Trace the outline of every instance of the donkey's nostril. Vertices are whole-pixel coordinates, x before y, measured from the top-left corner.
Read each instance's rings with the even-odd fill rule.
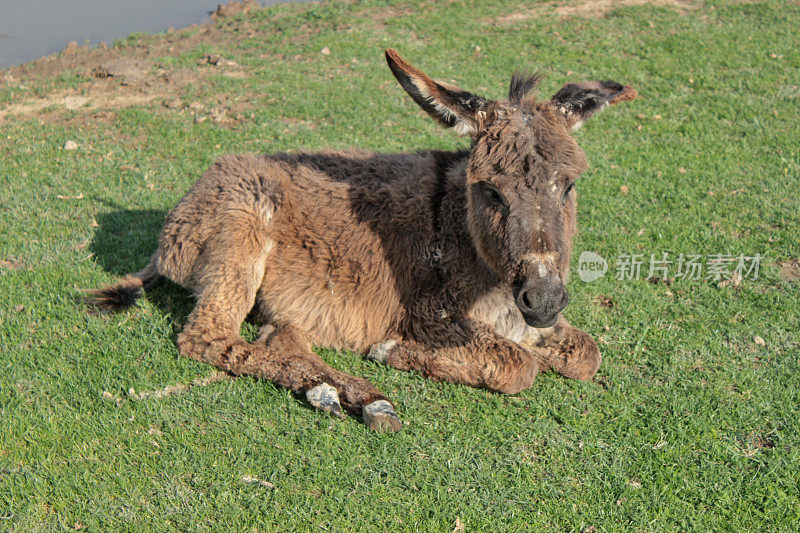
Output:
[[[531,308],[531,302],[528,295],[527,291],[523,291],[522,296],[522,300],[525,306],[529,309]]]

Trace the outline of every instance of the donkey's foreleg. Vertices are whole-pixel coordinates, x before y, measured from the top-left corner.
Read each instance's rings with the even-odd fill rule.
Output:
[[[602,359],[598,346],[589,334],[577,328],[572,327],[563,316],[559,316],[557,323],[550,328],[542,329],[531,329],[529,334],[519,343],[526,348],[539,360],[542,371],[551,370],[571,379],[587,380],[594,376],[600,366]]]
[[[524,348],[496,334],[483,325],[463,321],[450,328],[439,326],[425,329],[425,335],[417,335],[417,339],[400,342],[391,340],[373,346],[367,357],[402,370],[414,370],[429,378],[483,388],[507,394],[514,394],[531,386],[538,372],[538,361]]]

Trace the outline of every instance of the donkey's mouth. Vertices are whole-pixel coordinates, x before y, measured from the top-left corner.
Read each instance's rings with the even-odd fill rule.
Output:
[[[523,312],[523,317],[527,325],[539,329],[552,327],[557,321],[558,315],[547,321],[541,322],[536,318],[526,316]]]

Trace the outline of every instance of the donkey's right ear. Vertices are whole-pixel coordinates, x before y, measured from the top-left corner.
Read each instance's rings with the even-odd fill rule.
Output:
[[[604,109],[610,105],[637,98],[638,94],[636,90],[629,86],[610,80],[605,81],[594,81],[582,83],[571,83],[564,86],[552,97],[550,102],[563,116],[568,126],[572,129],[578,129],[584,121],[595,113]]]
[[[409,64],[395,51],[391,49],[386,49],[385,54],[388,65],[401,85],[417,104],[438,122],[444,126],[453,128],[458,135],[474,135],[481,127],[486,116],[485,110],[490,101],[458,88],[452,85],[434,80]]]

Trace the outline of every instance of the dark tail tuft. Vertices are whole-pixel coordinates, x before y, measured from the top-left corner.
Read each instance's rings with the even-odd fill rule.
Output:
[[[100,289],[86,291],[85,303],[96,312],[107,312],[114,313],[123,311],[134,305],[143,292],[159,284],[163,279],[156,271],[155,265],[152,261],[145,269],[135,274],[128,275],[117,283]]]
[[[85,300],[87,304],[95,310],[101,312],[109,312],[113,313],[120,312],[134,305],[139,296],[142,294],[142,284],[140,279],[131,277],[127,277],[118,283],[101,289],[88,291]]]

